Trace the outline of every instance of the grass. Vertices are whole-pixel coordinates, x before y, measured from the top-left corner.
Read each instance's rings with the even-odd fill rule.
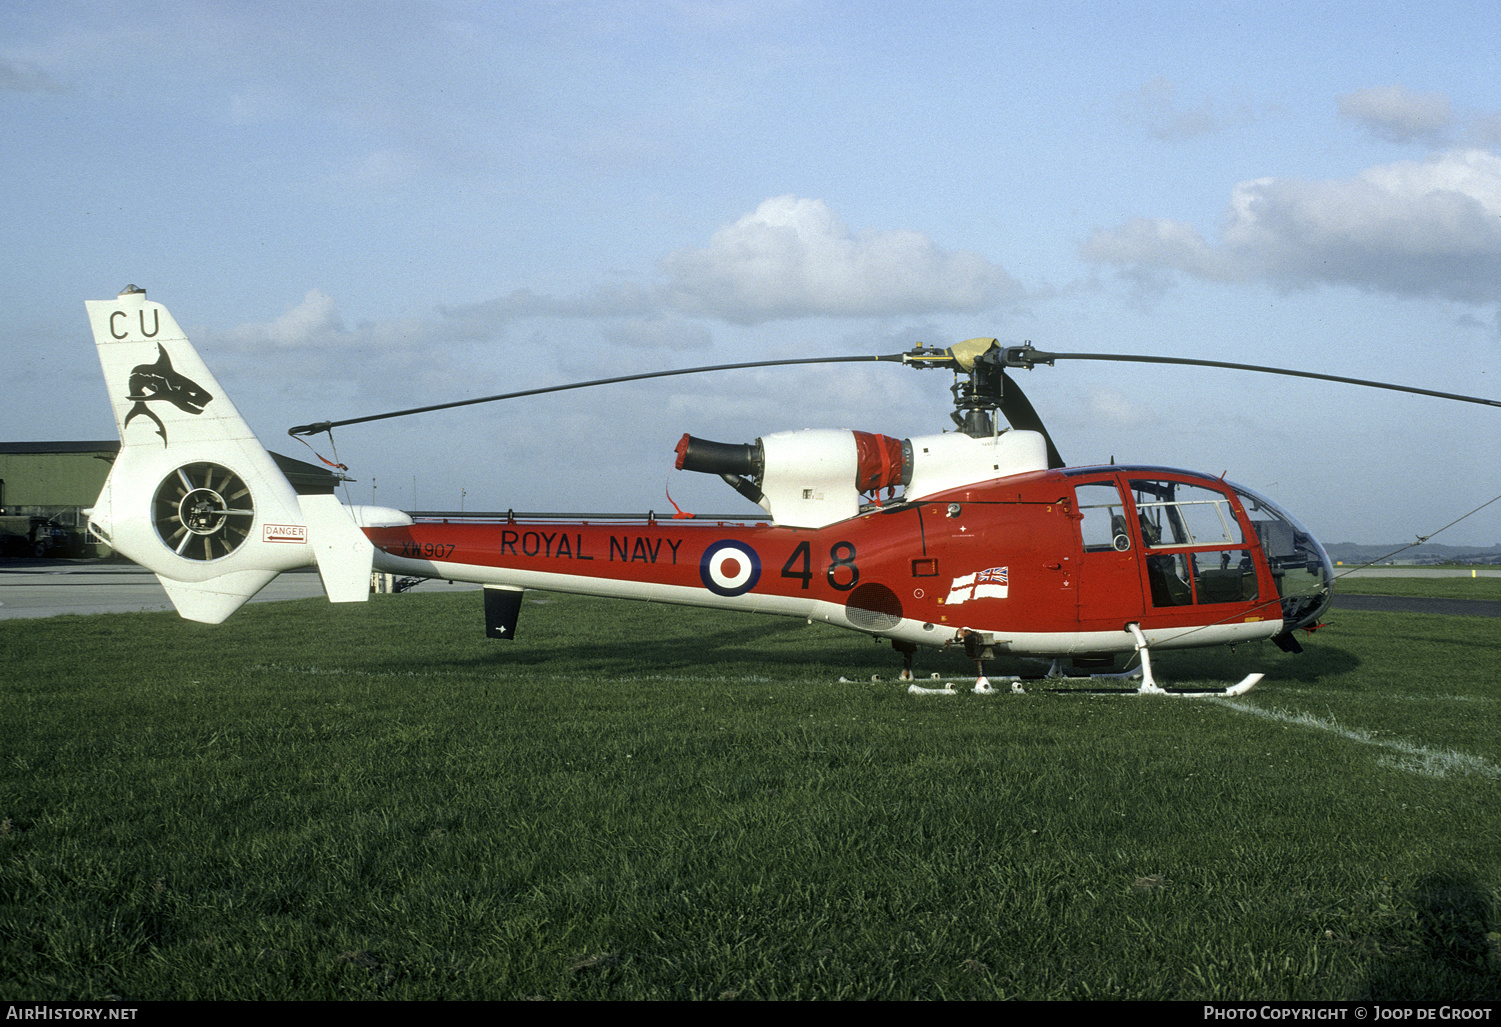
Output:
[[[1073,695],[910,697],[892,682],[897,655],[855,635],[793,621],[528,593],[518,643],[487,642],[474,594],[379,596],[359,607],[313,601],[252,605],[216,629],[160,613],[0,622],[0,999],[795,999],[799,998],[1494,999],[1501,995],[1501,742],[1494,728],[1501,689],[1494,672],[1501,620],[1335,612],[1298,657],[1264,646],[1160,654],[1153,665],[1170,683],[1230,682],[1255,669],[1270,677],[1245,700],[1140,699]],[[963,659],[931,653],[919,669],[964,673]]]
[[[1408,597],[1501,600],[1501,577],[1435,577],[1431,578],[1413,577],[1346,577],[1339,580],[1336,586],[1337,593],[1356,595],[1386,595]]]

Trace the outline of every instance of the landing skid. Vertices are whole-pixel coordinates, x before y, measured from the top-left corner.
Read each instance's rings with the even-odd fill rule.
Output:
[[[1083,685],[1076,687],[1061,686],[1063,682],[1078,681],[1082,682],[1118,678],[1123,675],[1093,675],[1088,678],[1076,678],[1062,675],[1048,678],[1031,678],[1009,677],[994,679],[960,678],[937,678],[929,679],[942,687],[924,687],[914,683],[909,684],[907,691],[915,695],[959,695],[958,686],[982,695],[1002,694],[1003,689],[995,687],[995,682],[1010,683],[1010,694],[1027,694],[1030,690],[1058,694],[1074,694],[1112,696],[1132,696],[1155,695],[1175,697],[1236,697],[1249,693],[1265,676],[1258,673],[1248,675],[1238,683],[1224,688],[1165,688],[1155,685],[1149,689],[1144,686],[1136,689],[1118,688],[1093,688]]]
[[[1223,688],[1202,688],[1198,689],[1154,687],[1148,690],[1145,686],[1132,690],[1123,689],[1075,688],[1048,688],[1044,690],[1056,693],[1068,693],[1098,695],[1158,695],[1174,697],[1239,697],[1251,691],[1263,678],[1264,674],[1257,673],[1248,675],[1236,684]]]
[[[1184,689],[1165,688],[1157,684],[1152,673],[1148,643],[1138,624],[1130,623],[1125,626],[1135,639],[1135,649],[1140,661],[1139,665],[1124,672],[1091,675],[1087,678],[1074,678],[1064,674],[1060,659],[1054,658],[1046,675],[1042,679],[1012,676],[996,679],[1010,684],[1010,693],[1025,694],[1024,682],[1043,691],[1103,695],[1157,695],[1187,697],[1238,697],[1249,692],[1264,678],[1263,673],[1250,674],[1237,683],[1226,688]],[[910,654],[904,653],[904,666],[900,679],[911,683],[908,689],[909,694],[957,694],[954,684],[968,685],[973,693],[987,695],[999,693],[984,673],[983,662],[977,659],[978,676],[974,678],[941,678],[935,674],[929,680],[941,683],[942,687],[921,687],[912,679]],[[1141,683],[1137,689],[1072,687],[1053,687],[1050,682],[1079,680],[1084,681],[1139,679]]]

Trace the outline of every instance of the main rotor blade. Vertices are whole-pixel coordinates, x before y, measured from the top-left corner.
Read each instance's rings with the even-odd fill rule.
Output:
[[[1076,353],[1050,353],[1027,346],[1010,347],[1005,350],[1003,361],[1007,367],[1021,367],[1030,369],[1037,363],[1051,364],[1056,360],[1068,359],[1204,366],[1305,378],[1383,389],[1496,407],[1501,407],[1501,401],[1389,383],[1265,366],[1198,359],[1122,354]]]
[[[725,364],[652,372],[532,389],[453,402],[431,405],[336,421],[328,421],[296,426],[289,429],[289,435],[298,436],[316,434],[336,427],[472,405],[563,391],[656,378],[725,370],[826,363],[869,362],[873,361],[902,362],[903,354],[787,359]]]
[[[1014,378],[1002,372],[1003,383],[1000,410],[1013,428],[1038,432],[1045,439],[1049,468],[1061,468],[1066,466],[1042,420]]]

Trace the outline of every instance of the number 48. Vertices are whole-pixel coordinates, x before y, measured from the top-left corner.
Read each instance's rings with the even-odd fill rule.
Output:
[[[857,554],[853,543],[846,541],[838,541],[831,546],[829,554],[830,560],[826,573],[826,580],[831,587],[839,591],[848,591],[854,588],[860,577],[859,570],[855,562]],[[812,578],[810,545],[809,541],[803,541],[796,547],[781,571],[781,577],[801,580],[801,589],[808,589]]]

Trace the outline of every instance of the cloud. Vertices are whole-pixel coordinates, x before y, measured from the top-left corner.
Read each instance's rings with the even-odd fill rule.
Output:
[[[672,350],[707,349],[712,346],[712,333],[701,324],[670,316],[647,318],[631,318],[605,327],[601,333],[608,341],[639,349],[661,349]]]
[[[466,339],[496,338],[519,319],[558,318],[601,322],[607,340],[635,348],[698,349],[712,344],[708,330],[691,322],[717,319],[745,325],[781,318],[832,316],[918,316],[949,311],[979,311],[1027,295],[1023,287],[998,265],[973,252],[943,250],[923,233],[909,230],[867,231],[854,236],[821,200],[784,196],[765,200],[757,209],[715,232],[705,247],[680,249],[659,262],[657,279],[644,284],[621,278],[598,282],[572,294],[550,295],[522,287],[485,302],[438,309],[438,326],[446,335]]]
[[[1127,122],[1143,121],[1150,136],[1160,140],[1182,140],[1216,132],[1227,126],[1227,119],[1218,114],[1208,99],[1190,108],[1180,106],[1175,85],[1169,80],[1160,77],[1144,84],[1136,93],[1125,96],[1122,115]]]
[[[11,92],[38,92],[61,93],[67,91],[67,86],[44,72],[21,66],[4,59],[0,59],[0,91]]]
[[[704,321],[717,319],[743,324],[793,317],[922,315],[946,311],[978,311],[1024,295],[1024,289],[1001,268],[975,253],[943,251],[922,233],[908,230],[869,231],[853,236],[821,201],[785,196],[764,201],[754,212],[715,232],[705,248],[679,250],[662,261],[658,281],[644,285],[621,278],[598,282],[569,295],[550,295],[522,287],[485,302],[436,308],[430,316],[345,326],[330,295],[316,288],[270,323],[248,323],[216,334],[218,344],[245,352],[301,350],[367,351],[385,361],[438,344],[496,342],[519,322],[534,319],[590,321],[604,342],[636,351],[712,349],[714,335]]]
[[[422,159],[411,153],[396,149],[387,148],[371,152],[329,177],[331,183],[341,188],[386,190],[399,188],[420,178],[427,167]]]
[[[661,294],[667,305],[688,315],[715,317],[743,324],[790,317],[919,315],[947,310],[978,311],[1021,296],[1025,290],[1003,269],[976,252],[945,252],[923,233],[909,230],[869,230],[854,236],[822,200],[786,196],[767,199],[753,212],[716,231],[706,247],[682,249],[668,256],[660,266],[668,281]]]
[[[525,317],[593,318],[650,316],[658,312],[654,302],[640,287],[624,282],[594,284],[582,292],[560,298],[539,294],[528,288],[516,288],[503,297],[477,304],[442,309],[445,315],[455,318],[487,318],[497,322],[506,322]]]
[[[1399,85],[1366,88],[1337,97],[1340,116],[1359,120],[1374,137],[1388,142],[1401,143],[1420,141],[1435,146],[1444,145],[1453,122],[1449,99],[1442,93],[1416,94]]]
[[[1142,403],[1139,397],[1132,397],[1113,389],[1097,388],[1090,392],[1088,402],[1092,417],[1109,426],[1137,427],[1157,423],[1158,419],[1153,407]]]
[[[311,289],[300,303],[290,308],[272,322],[241,325],[222,333],[222,342],[248,350],[281,350],[331,346],[348,340],[350,334],[345,331],[332,298],[319,289]]]
[[[1471,121],[1470,132],[1475,145],[1483,147],[1501,147],[1501,114],[1479,114]]]
[[[618,331],[636,340],[629,344],[639,346],[668,345],[661,325],[666,316],[658,304],[640,287],[632,283],[615,281],[595,284],[576,294],[559,297],[539,293],[529,288],[518,288],[500,297],[479,303],[438,308],[438,321],[433,324],[433,331],[447,337],[472,341],[492,340],[501,337],[510,326],[523,319],[552,318],[610,323],[625,319],[631,326]],[[680,345],[673,348],[694,348],[700,343],[687,332],[679,332]],[[653,332],[642,325],[657,324],[657,343],[646,341]]]
[[[1501,156],[1487,150],[1450,150],[1421,161],[1406,161],[1370,168],[1349,179],[1317,181],[1267,177],[1237,184],[1232,193],[1227,222],[1216,245],[1209,242],[1192,226],[1167,219],[1137,218],[1112,231],[1096,231],[1080,249],[1085,260],[1118,266],[1133,273],[1163,268],[1214,282],[1266,281],[1292,289],[1324,284],[1347,284],[1363,289],[1411,296],[1437,296],[1473,303],[1501,301]]]

